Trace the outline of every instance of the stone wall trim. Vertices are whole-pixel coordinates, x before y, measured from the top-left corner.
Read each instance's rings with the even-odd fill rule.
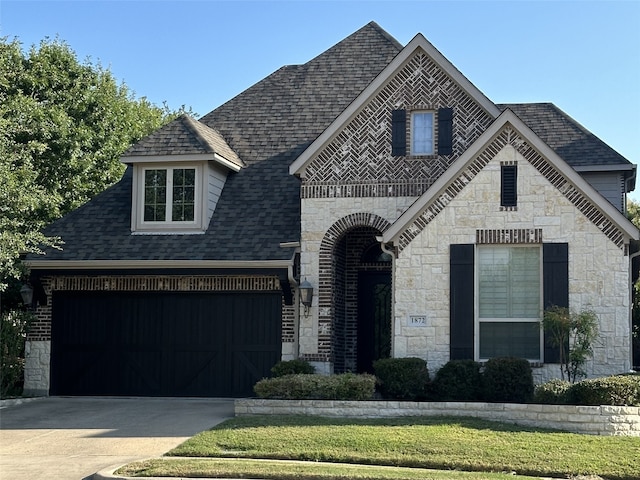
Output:
[[[310,415],[330,417],[369,418],[388,418],[412,416],[453,416],[474,417],[488,420],[534,427],[557,429],[577,433],[606,436],[623,436],[640,437],[640,407],[620,406],[587,406],[527,404],[484,403],[480,402],[412,402],[390,401],[299,400],[242,399],[235,399],[235,416],[260,415]]]

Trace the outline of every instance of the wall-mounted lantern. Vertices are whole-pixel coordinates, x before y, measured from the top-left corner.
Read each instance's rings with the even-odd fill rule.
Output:
[[[299,284],[299,288],[300,294],[300,300],[305,309],[304,313],[306,317],[312,304],[313,294],[313,287],[309,281],[305,280]]]
[[[33,289],[29,283],[25,284],[21,287],[20,292],[24,305],[30,308],[32,306],[33,302]]]

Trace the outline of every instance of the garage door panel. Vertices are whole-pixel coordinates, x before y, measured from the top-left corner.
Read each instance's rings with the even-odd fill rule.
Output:
[[[112,370],[115,374],[112,379],[111,390],[113,395],[142,395],[157,396],[162,395],[163,391],[162,356],[162,352],[156,351],[127,351],[122,349],[113,353],[119,357]]]
[[[172,376],[175,394],[179,396],[197,396],[202,395],[202,392],[209,392],[209,396],[224,396],[225,390],[229,374],[221,351],[215,352],[175,352],[173,361],[174,369]]]
[[[254,395],[253,386],[258,381],[263,378],[270,376],[270,369],[279,359],[279,353],[276,360],[273,350],[263,350],[261,351],[242,351],[234,352],[233,357],[233,368],[234,372],[233,379],[233,388],[234,396],[243,397]]]
[[[281,298],[279,294],[239,294],[168,292],[54,292],[52,322],[52,352],[51,393],[74,395],[227,396],[252,395],[252,386],[259,379],[268,375],[271,367],[281,358]]]

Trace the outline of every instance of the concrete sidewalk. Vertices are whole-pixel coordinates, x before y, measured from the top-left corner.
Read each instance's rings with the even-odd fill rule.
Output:
[[[0,479],[15,480],[38,480],[42,479],[71,480],[91,479],[94,473],[116,465],[158,456],[173,448],[198,432],[209,429],[224,420],[234,416],[233,399],[171,398],[73,397],[49,397],[25,403],[0,407]]]

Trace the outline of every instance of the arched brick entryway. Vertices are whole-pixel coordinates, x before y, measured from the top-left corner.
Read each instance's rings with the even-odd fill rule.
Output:
[[[319,282],[318,293],[319,319],[319,338],[318,353],[333,363],[335,372],[356,371],[363,368],[358,363],[358,312],[363,307],[359,303],[359,298],[362,294],[358,287],[368,280],[376,281],[371,275],[378,274],[378,280],[386,274],[390,285],[391,265],[388,259],[380,257],[379,245],[375,238],[391,225],[387,220],[374,214],[366,213],[359,213],[343,217],[332,225],[322,240],[319,253]]]

